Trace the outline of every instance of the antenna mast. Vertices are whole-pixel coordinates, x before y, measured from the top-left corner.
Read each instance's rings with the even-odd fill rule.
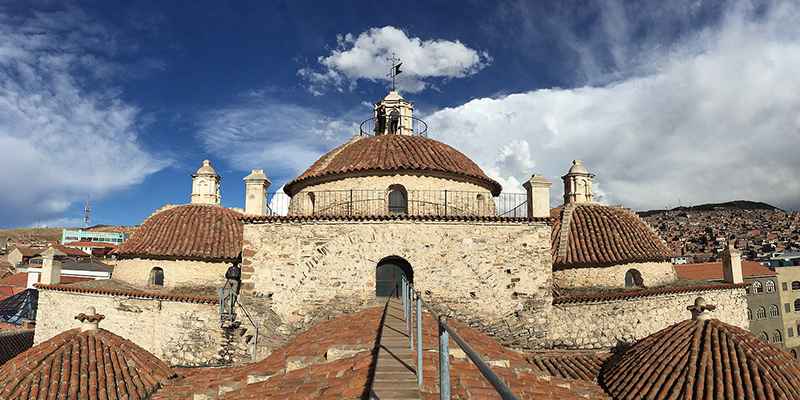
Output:
[[[91,207],[89,203],[89,196],[87,193],[87,200],[85,208],[84,225],[84,229],[88,229],[89,215],[91,208]]]

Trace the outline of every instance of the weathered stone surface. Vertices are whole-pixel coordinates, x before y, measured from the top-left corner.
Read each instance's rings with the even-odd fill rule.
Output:
[[[636,263],[627,263],[606,267],[576,268],[553,271],[553,280],[561,287],[625,287],[625,274],[631,270],[637,270],[641,275],[643,285],[647,287],[655,287],[674,282],[678,277],[670,262],[638,262]]]
[[[149,282],[152,269],[157,267],[162,269],[164,274],[164,287],[172,287],[206,285],[211,284],[221,286],[225,283],[225,273],[232,263],[179,260],[162,260],[142,258],[120,259],[114,269],[114,279],[145,287]]]

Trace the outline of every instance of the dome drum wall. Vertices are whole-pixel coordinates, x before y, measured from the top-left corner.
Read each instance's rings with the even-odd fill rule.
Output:
[[[119,259],[114,272],[114,279],[144,288],[151,284],[151,271],[155,268],[161,268],[163,272],[163,287],[169,288],[199,286],[212,286],[217,287],[225,284],[224,274],[232,264],[228,262],[211,262],[201,261],[142,258]]]
[[[386,215],[391,213],[389,207],[389,194],[393,191],[400,191],[405,201],[405,213],[415,215],[454,215],[477,216],[497,216],[497,209],[490,191],[479,180],[461,179],[454,179],[453,175],[436,172],[408,172],[398,173],[377,171],[379,172],[355,172],[337,175],[336,179],[316,179],[293,196],[289,206],[289,215]]]
[[[553,279],[560,287],[625,287],[626,275],[628,271],[633,270],[638,271],[641,275],[643,287],[656,287],[668,284],[675,281],[678,277],[670,262],[632,262],[603,267],[586,267],[564,268],[560,269],[554,266]]]

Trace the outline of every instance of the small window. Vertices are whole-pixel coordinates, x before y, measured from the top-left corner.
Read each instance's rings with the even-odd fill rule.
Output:
[[[779,267],[783,267],[784,266],[784,262],[783,261],[779,261],[778,264]]]
[[[766,285],[766,291],[767,293],[771,293],[776,291],[776,286],[774,281],[772,280],[767,280]]]
[[[788,291],[787,282],[782,282],[782,290],[784,291]]]
[[[760,306],[756,309],[756,319],[760,320],[761,319],[765,319],[766,317],[766,311],[764,307]]]
[[[796,313],[800,313],[800,298],[799,298],[795,300],[794,305],[794,310]]]
[[[164,273],[162,268],[158,267],[154,267],[150,272],[150,276],[149,283],[153,285],[163,286],[164,282]]]
[[[793,260],[792,263],[793,266],[798,266],[798,260]]]
[[[795,358],[797,358],[797,354],[795,350],[793,348],[791,351],[790,349],[790,354]]]
[[[788,337],[794,337],[794,328],[790,327],[787,329]]]
[[[769,340],[769,338],[766,332],[761,332],[759,335],[759,336],[762,340],[767,341]]]
[[[780,331],[776,330],[775,330],[772,335],[772,340],[774,343],[778,343],[782,342],[782,336]]]
[[[639,271],[635,269],[631,269],[626,272],[625,277],[625,287],[637,287],[635,286],[642,287],[643,285],[643,281],[641,275]]]
[[[769,308],[770,318],[775,318],[779,316],[779,310],[777,305],[771,305]]]
[[[793,281],[792,284],[792,290],[800,290],[800,281]]]
[[[398,190],[392,190],[389,194],[388,198],[389,204],[388,210],[390,214],[402,214],[406,213],[406,196],[404,191]]]
[[[752,311],[749,307],[747,310],[747,315],[748,321],[752,321],[753,318]]]
[[[784,312],[787,313],[791,312],[791,305],[789,303],[785,303],[784,306]]]
[[[752,294],[759,294],[763,293],[763,289],[762,284],[760,281],[754,281],[752,285]]]

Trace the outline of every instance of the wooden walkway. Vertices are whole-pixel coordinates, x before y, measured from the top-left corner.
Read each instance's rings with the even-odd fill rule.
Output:
[[[392,297],[388,302],[379,340],[379,351],[377,357],[376,368],[369,399],[421,399],[416,374],[416,360],[410,347],[410,343],[406,328],[406,323],[403,318],[402,300]]]

